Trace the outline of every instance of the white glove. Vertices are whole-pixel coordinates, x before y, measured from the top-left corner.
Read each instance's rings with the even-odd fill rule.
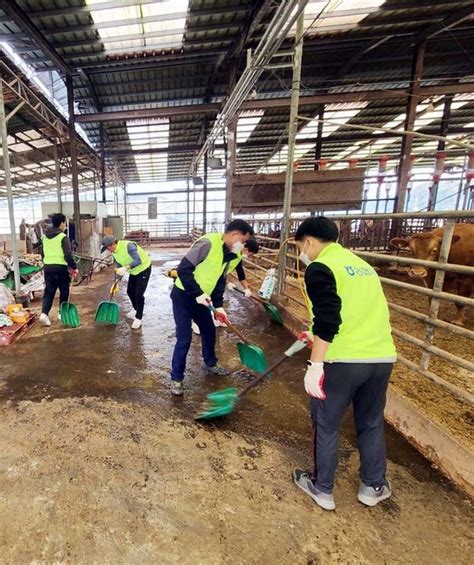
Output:
[[[244,292],[245,297],[250,298],[252,296],[252,292],[250,288],[246,288],[245,287]]]
[[[206,307],[209,307],[211,303],[211,297],[206,293],[204,293],[195,298],[197,303]]]
[[[228,290],[233,291],[235,290],[236,286],[234,283],[230,282],[228,282],[227,285],[226,284]]]
[[[321,361],[317,363],[313,363],[308,366],[304,379],[304,383],[305,389],[308,395],[312,397],[324,400],[326,399],[326,395],[323,389],[324,380],[325,378],[324,369],[324,365]]]
[[[117,268],[115,271],[118,276],[123,277],[128,271],[129,270],[125,267],[119,267],[121,268]]]

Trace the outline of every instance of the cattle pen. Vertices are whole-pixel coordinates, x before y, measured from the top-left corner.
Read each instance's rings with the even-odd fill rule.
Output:
[[[474,211],[451,211],[418,213],[333,215],[340,228],[340,242],[373,265],[378,272],[388,299],[398,351],[398,368],[394,376],[387,407],[387,419],[434,463],[471,494],[474,488],[474,459],[468,447],[472,431],[470,414],[474,403],[473,385],[474,361],[472,342],[474,337],[472,310],[474,298],[442,291],[445,273],[452,273],[474,276],[474,267],[447,263],[455,224],[474,222]],[[296,334],[309,325],[307,308],[301,290],[302,265],[298,265],[295,243],[289,240],[285,261],[285,284],[282,292],[273,298],[274,303],[281,308],[285,324]],[[273,220],[254,220],[254,227],[259,236],[262,252],[247,263],[247,270],[258,288],[268,269],[277,265],[281,240],[274,236],[280,226]],[[438,262],[414,259],[406,253],[402,255],[389,244],[395,235],[407,236],[445,226]],[[430,289],[418,279],[408,278],[408,267],[416,265],[435,270],[434,285]],[[453,304],[467,307],[469,313],[465,327],[451,323]],[[294,233],[301,220],[292,220],[289,233]]]

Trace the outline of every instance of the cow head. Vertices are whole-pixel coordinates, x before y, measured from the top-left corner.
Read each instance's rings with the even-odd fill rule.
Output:
[[[393,238],[390,243],[393,246],[399,249],[408,247],[416,259],[431,261],[438,261],[442,241],[442,237],[431,232],[422,232],[414,235],[408,239],[398,238]],[[426,278],[428,274],[427,268],[420,266],[412,266],[409,271],[409,276],[419,278]],[[459,236],[453,236],[452,245],[459,240]]]

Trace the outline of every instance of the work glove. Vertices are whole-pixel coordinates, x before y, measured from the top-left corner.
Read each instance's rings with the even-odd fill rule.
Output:
[[[115,269],[117,276],[123,277],[128,271],[126,267],[122,267]]]
[[[236,286],[234,283],[230,282],[228,282],[227,285],[226,284],[228,290],[233,291],[235,290]]]
[[[298,340],[303,341],[307,343],[308,348],[312,348],[314,342],[314,338],[313,334],[309,331],[302,331],[298,336]]]
[[[321,362],[314,362],[308,361],[308,367],[304,379],[304,383],[305,389],[308,395],[314,398],[317,398],[321,400],[326,400],[326,395],[323,389],[324,381],[325,377],[324,370],[324,364]]]
[[[246,288],[245,287],[244,292],[245,297],[250,298],[252,297],[252,292],[250,288]]]
[[[71,277],[74,279],[79,276],[79,271],[78,269],[74,269],[72,270],[71,271]]]
[[[204,293],[196,297],[196,301],[197,303],[206,307],[209,307],[211,304],[212,303],[211,298],[207,293]]]
[[[214,318],[219,322],[223,324],[227,324],[229,321],[226,313],[224,309],[225,308],[219,307],[214,310]]]

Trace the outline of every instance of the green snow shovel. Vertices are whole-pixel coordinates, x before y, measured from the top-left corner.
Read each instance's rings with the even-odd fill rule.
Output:
[[[256,296],[252,295],[251,298],[256,302],[262,304],[266,312],[270,316],[271,320],[280,325],[283,325],[283,320],[281,315],[277,307],[270,303]],[[245,295],[244,291],[239,288],[235,287],[234,290],[240,294]]]
[[[61,324],[65,326],[76,328],[80,326],[80,319],[78,310],[76,305],[71,303],[70,302],[72,291],[72,278],[69,289],[68,301],[60,304],[60,310]]]
[[[112,301],[118,284],[122,277],[115,277],[114,282],[110,290],[110,298],[108,301],[104,301],[100,302],[97,308],[95,316],[95,321],[99,323],[116,325],[119,321],[119,305]]]
[[[230,387],[207,395],[207,401],[203,407],[201,412],[195,416],[194,420],[209,420],[228,415],[234,410],[236,404],[240,399],[278,367],[287,359],[291,357],[298,352],[304,349],[307,345],[306,341],[297,340],[292,344],[276,362],[263,373],[251,381],[240,390],[234,387]]]
[[[226,323],[227,327],[241,340],[237,344],[240,360],[243,366],[255,372],[260,373],[264,372],[268,367],[268,363],[264,352],[262,348],[256,345],[251,344],[245,336],[227,319]],[[212,303],[209,308],[213,314],[215,309]]]

